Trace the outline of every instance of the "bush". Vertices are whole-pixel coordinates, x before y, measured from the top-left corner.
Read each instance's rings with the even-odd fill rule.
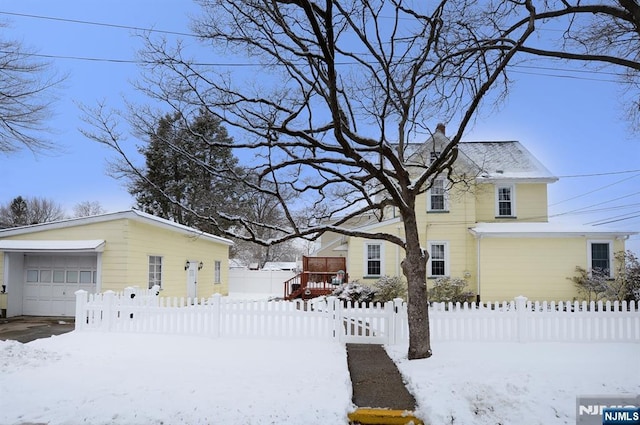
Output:
[[[341,285],[334,290],[331,295],[335,296],[339,299],[344,301],[361,302],[369,302],[373,301],[375,294],[373,288],[360,284],[357,280]]]
[[[395,298],[401,298],[407,301],[407,285],[403,278],[384,276],[373,284],[373,289],[375,293],[374,301],[384,303],[388,301],[391,301]]]
[[[590,272],[583,268],[576,265],[575,271],[578,275],[568,278],[573,282],[577,289],[581,299],[589,302],[593,301],[597,301],[604,298],[607,287],[608,272],[598,269],[594,269]]]
[[[575,285],[582,300],[591,301],[607,300],[614,301],[633,300],[640,301],[640,262],[636,256],[630,251],[615,253],[616,265],[615,274],[614,278],[610,278],[607,270],[593,269],[589,271],[579,266],[575,268],[577,275],[569,278]]]
[[[432,289],[428,290],[429,301],[434,302],[448,302],[457,303],[472,302],[476,294],[472,291],[467,289],[467,284],[466,280],[459,278],[442,277],[436,279]]]

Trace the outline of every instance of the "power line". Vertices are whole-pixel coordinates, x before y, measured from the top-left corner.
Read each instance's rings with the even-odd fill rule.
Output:
[[[197,35],[190,33],[124,25],[83,20],[29,14],[12,12],[4,12],[0,11],[0,14],[30,18],[86,25],[99,26],[113,28],[174,35],[197,38]],[[514,70],[519,68],[561,72],[570,73],[585,73],[603,75],[621,76],[624,74],[596,70],[572,69],[568,69],[549,67],[518,65],[510,65],[512,72],[517,73],[558,78],[567,78],[588,81],[610,82],[615,83],[619,81],[603,79],[575,76],[576,75],[540,73]],[[61,59],[100,62],[141,64],[145,62],[124,59],[102,58],[97,58],[78,56],[46,55],[41,54],[32,54],[32,56],[54,59]],[[261,67],[265,64],[237,63],[197,63],[198,66],[228,66],[232,67],[257,66]],[[336,64],[343,65],[356,64],[344,62]]]
[[[99,26],[140,31],[185,36],[192,37],[198,37],[194,34],[174,31],[161,30],[139,27],[115,24],[81,20],[45,16],[10,12],[4,12],[0,11],[0,14],[8,15],[55,21],[73,23],[78,24]]]
[[[636,214],[636,215],[628,217],[623,218],[613,219],[606,221],[599,222],[595,224],[592,225],[597,226],[613,223],[616,222],[623,221],[631,219],[640,217],[640,214]]]
[[[572,197],[549,205],[549,207],[553,206],[579,198],[613,186],[629,180],[634,178],[640,176],[640,174],[637,174],[632,176],[598,188],[592,190]]]
[[[615,171],[611,172],[607,172],[588,174],[580,174],[572,175],[556,176],[559,178],[576,178],[585,177],[604,176],[608,175],[625,174],[637,172],[640,172],[640,169],[634,169],[636,170]]]

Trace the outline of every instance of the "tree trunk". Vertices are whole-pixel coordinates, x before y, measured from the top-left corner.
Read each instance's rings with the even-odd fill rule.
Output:
[[[403,217],[406,237],[406,257],[402,264],[402,268],[408,284],[408,311],[409,339],[408,360],[427,358],[432,355],[430,340],[426,276],[427,262],[429,255],[420,245],[417,224],[415,214]]]

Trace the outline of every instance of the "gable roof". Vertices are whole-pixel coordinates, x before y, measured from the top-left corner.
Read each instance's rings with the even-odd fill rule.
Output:
[[[188,226],[184,225],[133,209],[132,210],[68,219],[13,228],[0,229],[0,238],[32,233],[49,230],[69,228],[84,225],[112,221],[116,220],[127,219],[166,229],[191,236],[195,236],[226,245],[234,245],[231,240],[201,231]]]
[[[551,183],[559,180],[545,166],[518,141],[462,141],[457,144],[458,153],[457,164],[463,168],[470,167],[470,172],[477,174],[477,179],[486,181],[499,180],[513,180]],[[414,164],[423,166],[429,164],[431,160],[431,153],[439,154],[450,141],[441,131],[437,131],[423,143],[411,143],[407,145],[405,155],[408,165]]]
[[[554,182],[559,180],[518,141],[484,141],[480,142],[461,142],[458,146],[458,150],[466,160],[471,162],[480,172],[478,179],[483,180],[499,180],[510,179]]]

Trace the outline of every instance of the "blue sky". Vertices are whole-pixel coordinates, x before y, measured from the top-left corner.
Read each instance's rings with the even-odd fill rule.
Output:
[[[53,56],[52,62],[59,73],[69,76],[59,91],[60,99],[48,124],[55,132],[50,137],[61,146],[60,152],[35,155],[28,151],[0,157],[0,168],[5,184],[0,185],[0,203],[5,203],[18,195],[50,198],[61,204],[70,214],[74,205],[83,201],[99,201],[107,211],[130,209],[132,201],[123,183],[106,175],[106,160],[113,155],[108,149],[84,138],[77,129],[83,126],[78,103],[92,106],[103,100],[110,106],[121,107],[123,98],[135,101],[138,97],[129,83],[139,77],[136,65],[112,60],[134,60],[141,43],[132,30],[107,26],[90,25],[59,20],[14,15],[29,15],[189,33],[189,16],[197,15],[199,7],[190,1],[112,0],[107,1],[69,0],[50,1],[30,0],[12,1],[0,0],[0,20],[8,24],[3,30],[3,38],[19,40],[40,54]],[[601,73],[585,73],[583,68],[576,65],[573,72],[562,72],[559,64],[540,62],[533,68],[518,68],[511,75],[515,82],[508,100],[500,109],[481,115],[464,140],[518,140],[561,180],[549,186],[550,214],[574,223],[595,223],[611,221],[606,227],[640,232],[640,217],[626,218],[640,214],[640,134],[631,132],[619,100],[624,94],[612,75]],[[627,246],[640,254],[640,235],[635,235]],[[91,58],[104,60],[83,60],[70,58]]]

